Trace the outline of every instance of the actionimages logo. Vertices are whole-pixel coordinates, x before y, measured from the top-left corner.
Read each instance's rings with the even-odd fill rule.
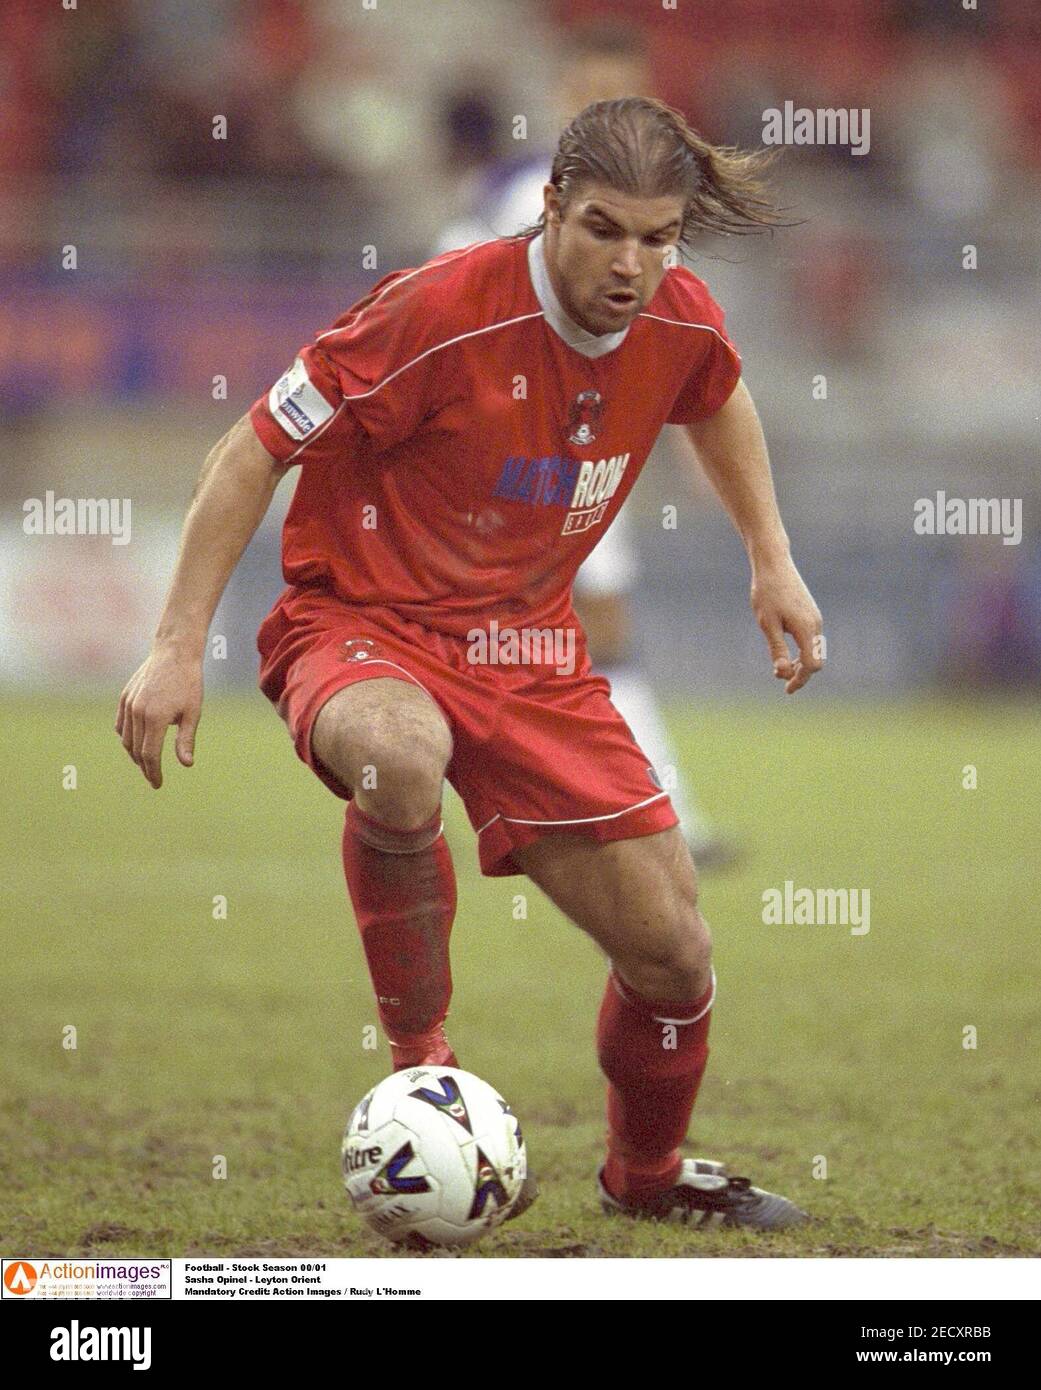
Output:
[[[32,1292],[37,1282],[38,1274],[33,1264],[24,1260],[17,1260],[12,1262],[4,1269],[3,1280],[5,1292],[10,1295],[16,1297],[26,1296]]]
[[[35,1257],[3,1258],[2,1298],[102,1298],[106,1297],[167,1298],[171,1296],[171,1261],[165,1260],[143,1263],[136,1260],[54,1260]]]

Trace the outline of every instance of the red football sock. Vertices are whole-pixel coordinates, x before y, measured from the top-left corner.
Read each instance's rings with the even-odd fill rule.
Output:
[[[688,1003],[646,1001],[638,997],[611,969],[599,1014],[597,1036],[599,1063],[608,1080],[608,1156],[604,1176],[605,1185],[615,1197],[647,1195],[670,1187],[680,1172],[681,1160],[678,1146],[684,1139],[709,1052],[707,1041],[716,978],[701,997]]]
[[[456,884],[450,851],[442,831],[440,808],[428,822],[412,831],[399,831],[362,812],[353,800],[347,806],[343,839],[343,865],[376,996],[379,1017],[391,1045],[394,1071],[421,1064],[458,1066],[443,1029],[452,989],[448,943],[456,907]]]

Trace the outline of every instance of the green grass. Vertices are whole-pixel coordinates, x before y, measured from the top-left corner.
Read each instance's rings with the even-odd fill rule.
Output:
[[[448,1029],[463,1065],[496,1084],[520,1116],[543,1194],[536,1208],[462,1257],[546,1255],[1031,1255],[1041,1247],[1037,1066],[1041,1037],[1036,1005],[1041,762],[1036,710],[1021,706],[834,706],[765,700],[748,706],[672,711],[684,758],[710,810],[744,840],[750,854],[739,872],[704,880],[702,905],[714,931],[719,990],[709,1063],[688,1150],[720,1158],[813,1211],[811,1228],[774,1236],[694,1232],[608,1220],[598,1210],[592,1178],[601,1155],[603,1091],[592,1040],[605,967],[596,949],[523,878],[481,879],[470,829],[454,796],[446,809],[461,891],[452,958],[457,989]],[[5,1252],[44,1255],[377,1255],[391,1252],[350,1214],[337,1169],[340,1129],[353,1102],[389,1069],[387,1044],[365,1052],[361,1030],[377,1019],[338,860],[342,808],[296,760],[281,724],[259,695],[208,702],[192,771],[176,766],[168,738],[165,788],[155,794],[127,760],[111,728],[114,702],[9,701],[2,707],[9,750],[3,845],[5,1024],[0,1242]],[[871,933],[855,938],[843,926],[763,926],[762,891],[785,883],[871,889]],[[513,920],[513,894],[529,893],[528,921]],[[228,921],[212,920],[213,895],[227,895]],[[978,767],[978,790],[961,788],[965,763]],[[228,1180],[211,1177],[213,1155],[227,1157]],[[62,790],[64,765],[76,766],[78,789]],[[962,1028],[978,1028],[978,1049],[963,1050]],[[62,1028],[77,1027],[77,1050],[62,1049]],[[815,1157],[827,1159],[827,1179],[813,1178]]]

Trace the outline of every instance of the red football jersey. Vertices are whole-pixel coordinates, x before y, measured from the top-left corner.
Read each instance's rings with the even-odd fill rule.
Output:
[[[541,236],[494,240],[447,253],[418,268],[392,273],[299,354],[293,366],[251,410],[254,429],[273,457],[303,465],[282,537],[286,583],[327,588],[349,604],[391,607],[428,628],[462,636],[493,618],[542,628],[565,624],[574,576],[627,497],[664,423],[688,423],[710,416],[727,401],[740,375],[740,358],[725,332],[722,313],[702,281],[684,267],[670,269],[646,307],[619,333],[593,336],[566,317],[549,282]]]

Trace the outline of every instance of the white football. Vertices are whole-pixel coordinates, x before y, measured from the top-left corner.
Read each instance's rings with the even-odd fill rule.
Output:
[[[341,1146],[341,1164],[345,1187],[356,1211],[374,1230],[396,1244],[468,1245],[505,1220],[519,1193],[527,1172],[526,1150],[519,1123],[502,1096],[478,1076],[458,1068],[421,1066],[398,1072],[380,1082],[359,1102],[348,1122]]]

